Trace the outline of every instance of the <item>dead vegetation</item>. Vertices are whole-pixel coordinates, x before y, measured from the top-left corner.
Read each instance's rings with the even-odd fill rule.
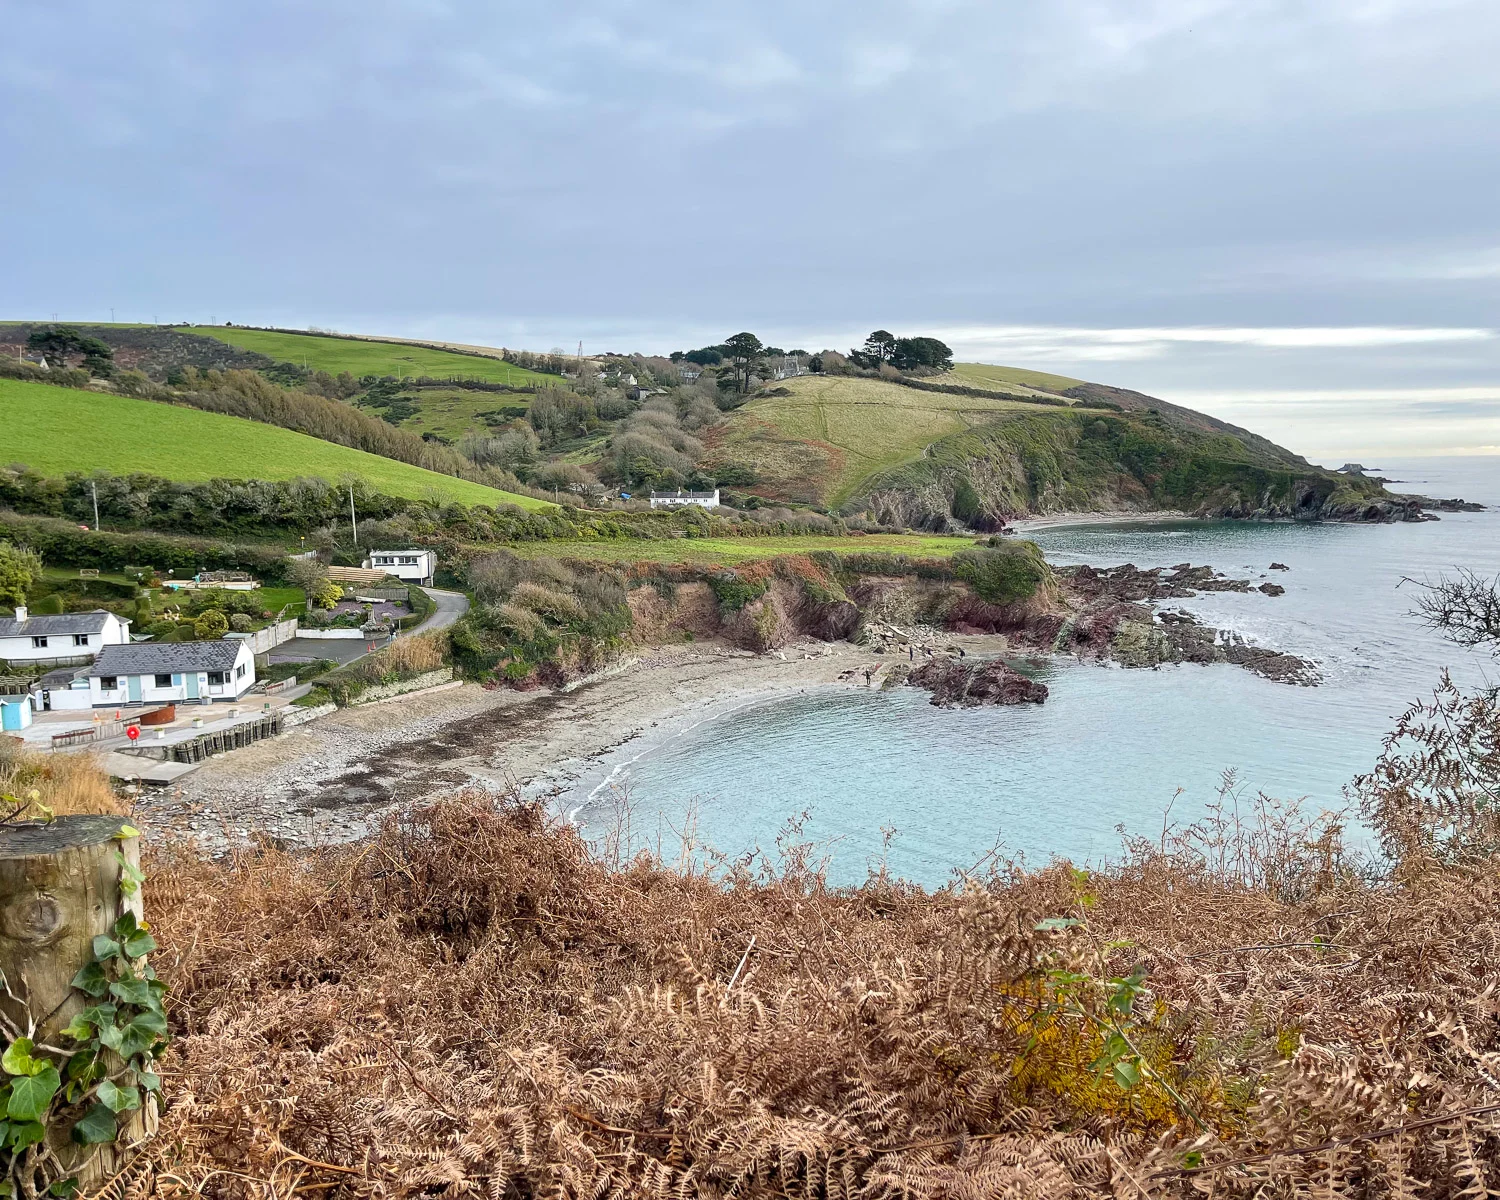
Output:
[[[158,850],[147,891],[177,1039],[163,1064],[168,1093],[161,1134],[131,1175],[135,1192],[237,1196],[911,1196],[1480,1196],[1500,1186],[1499,875],[1468,754],[1482,729],[1434,744],[1399,734],[1358,796],[1377,824],[1393,778],[1405,814],[1427,778],[1447,789],[1442,855],[1423,842],[1379,872],[1343,852],[1337,820],[1226,793],[1203,822],[1128,843],[1119,866],[1093,874],[1061,864],[1030,873],[997,866],[934,895],[873,872],[860,889],[829,891],[804,846],[720,866],[714,875],[648,860],[608,861],[528,805],[474,793],[403,813],[369,844],[301,855],[265,847],[222,862]],[[1494,722],[1493,708],[1449,713],[1448,721]]]
[[[86,814],[124,815],[125,806],[112,788],[108,777],[100,768],[95,757],[87,752],[43,753],[24,750],[8,737],[0,737],[0,792],[51,810],[55,815]]]

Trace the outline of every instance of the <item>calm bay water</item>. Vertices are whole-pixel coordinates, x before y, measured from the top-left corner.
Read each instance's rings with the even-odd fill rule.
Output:
[[[999,842],[1035,863],[1057,856],[1098,861],[1119,851],[1118,825],[1138,834],[1158,831],[1169,803],[1175,820],[1191,818],[1212,795],[1223,770],[1234,768],[1248,787],[1330,808],[1342,807],[1342,786],[1373,763],[1383,735],[1406,703],[1430,690],[1445,666],[1468,685],[1500,677],[1500,661],[1447,643],[1409,617],[1413,589],[1402,578],[1434,578],[1461,565],[1491,577],[1500,572],[1500,511],[1444,515],[1441,522],[1376,526],[1182,522],[1070,526],[1031,534],[1054,564],[1208,564],[1232,576],[1274,580],[1288,589],[1283,597],[1219,593],[1169,603],[1258,642],[1314,658],[1326,679],[1320,688],[1289,688],[1226,665],[1135,671],[1058,661],[1041,673],[1052,694],[1042,707],[944,711],[915,688],[886,693],[832,687],[718,712],[601,761],[564,799],[588,834],[614,820],[611,787],[627,785],[637,832],[675,842],[674,831],[693,821],[699,838],[727,854],[772,845],[788,819],[809,811],[802,836],[829,842],[834,882],[856,882],[882,847],[883,827],[895,828],[888,859],[893,871],[929,885],[943,882]],[[1401,490],[1500,504],[1500,458],[1469,458],[1380,464]],[[1292,567],[1289,572],[1267,570],[1273,560]]]

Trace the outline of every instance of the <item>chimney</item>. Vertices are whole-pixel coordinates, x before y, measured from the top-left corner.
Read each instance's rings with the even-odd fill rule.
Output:
[[[17,605],[15,608],[15,619],[18,621],[26,621],[28,618],[28,609],[26,605]]]

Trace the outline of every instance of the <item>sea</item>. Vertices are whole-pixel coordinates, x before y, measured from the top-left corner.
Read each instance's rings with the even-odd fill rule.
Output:
[[[1500,682],[1500,658],[1448,642],[1412,615],[1420,585],[1462,569],[1500,577],[1500,456],[1380,463],[1394,490],[1478,501],[1492,507],[1480,513],[1444,513],[1437,522],[1367,525],[1183,520],[1055,526],[1029,532],[1053,564],[1211,565],[1226,575],[1285,586],[1285,595],[1214,593],[1164,603],[1257,643],[1311,658],[1324,679],[1316,688],[1274,683],[1231,665],[1180,665],[1145,671],[1055,658],[1036,673],[1051,690],[1044,706],[947,710],[931,706],[927,693],[910,687],[884,692],[838,686],[732,702],[670,722],[593,763],[558,801],[590,838],[606,839],[628,813],[630,840],[671,857],[688,844],[700,861],[723,861],[809,843],[835,885],[859,883],[876,866],[925,886],[940,886],[998,856],[1036,866],[1058,858],[1098,865],[1120,856],[1122,833],[1149,836],[1199,817],[1231,771],[1243,796],[1259,792],[1313,811],[1346,809],[1345,785],[1373,766],[1392,723],[1410,703],[1432,692],[1445,668],[1465,687]]]

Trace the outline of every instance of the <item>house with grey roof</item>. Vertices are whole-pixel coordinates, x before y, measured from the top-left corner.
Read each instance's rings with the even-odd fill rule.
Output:
[[[25,605],[16,608],[14,617],[0,617],[0,660],[13,663],[46,664],[82,664],[93,658],[106,646],[128,643],[130,621],[105,610],[52,615],[31,615]]]
[[[147,642],[105,647],[87,673],[92,707],[153,703],[236,701],[255,683],[254,655],[246,641],[225,638],[198,642],[163,643]]]

